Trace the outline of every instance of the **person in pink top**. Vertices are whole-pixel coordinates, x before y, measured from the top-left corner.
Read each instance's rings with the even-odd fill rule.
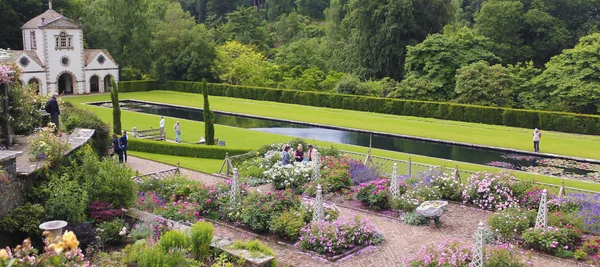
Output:
[[[541,134],[542,135],[539,129],[535,128],[533,135],[534,150],[535,152],[539,152],[540,151],[539,146],[539,142],[541,138]]]

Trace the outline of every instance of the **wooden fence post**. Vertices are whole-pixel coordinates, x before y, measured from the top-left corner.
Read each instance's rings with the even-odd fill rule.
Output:
[[[409,156],[408,161],[408,176],[411,177],[411,159]]]

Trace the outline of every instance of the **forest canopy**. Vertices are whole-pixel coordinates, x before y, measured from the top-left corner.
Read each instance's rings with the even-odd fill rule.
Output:
[[[86,48],[106,48],[121,66],[121,80],[149,79],[224,82],[234,84],[321,91],[422,100],[444,101],[482,105],[599,114],[600,104],[600,0],[381,0],[375,1],[353,0],[53,0],[54,9],[83,24]],[[0,48],[22,49],[21,25],[47,9],[46,0],[5,0],[0,3],[0,12],[4,27],[0,28]]]

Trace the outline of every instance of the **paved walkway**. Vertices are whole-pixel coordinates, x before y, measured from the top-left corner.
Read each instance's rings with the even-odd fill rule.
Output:
[[[433,243],[448,238],[456,238],[467,242],[471,242],[479,221],[487,221],[490,212],[455,204],[451,204],[441,220],[442,226],[438,228],[431,226],[411,226],[396,220],[346,208],[340,206],[340,217],[351,218],[357,215],[372,222],[382,231],[385,238],[384,243],[362,253],[334,263],[330,263],[319,258],[316,258],[275,242],[267,242],[276,251],[280,264],[303,267],[330,266],[371,266],[375,267],[386,266],[405,266],[403,259],[415,253],[421,246]],[[174,166],[134,157],[129,157],[128,165],[142,174],[156,172],[173,168]],[[536,266],[551,267],[561,267],[578,266],[570,262],[561,261],[556,258],[536,255],[523,256]],[[215,230],[215,236],[234,239],[252,239],[254,235],[246,232],[232,229],[224,226],[216,225]],[[192,179],[202,181],[206,184],[215,184],[225,180],[219,177],[185,169],[181,169],[182,174],[187,175]]]

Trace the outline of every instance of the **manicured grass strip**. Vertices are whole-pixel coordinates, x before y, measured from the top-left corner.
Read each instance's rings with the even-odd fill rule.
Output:
[[[216,111],[224,111],[275,118],[323,124],[374,131],[430,138],[467,143],[532,151],[532,129],[525,129],[512,127],[489,125],[424,118],[401,116],[306,106],[232,98],[210,96],[211,108]],[[546,131],[542,128],[543,134],[541,142],[542,152],[563,155],[595,159],[600,159],[600,136],[582,135]],[[202,96],[197,94],[163,91],[152,91],[148,92],[126,93],[120,94],[121,99],[134,99],[193,107],[202,108]],[[106,101],[110,100],[109,95],[95,95],[93,96],[71,97],[68,101],[79,102]],[[158,121],[156,121],[154,127],[158,127]]]
[[[196,158],[188,157],[176,156],[157,154],[142,152],[132,151],[128,151],[128,155],[155,161],[175,166],[180,162],[180,167],[200,172],[212,174],[218,172],[224,160],[212,159]]]
[[[292,139],[293,137],[244,129],[220,125],[215,125],[215,137],[227,141],[227,147],[231,147],[254,150],[263,145],[286,142]],[[460,169],[472,171],[499,171],[504,169],[487,166],[454,161],[422,156],[413,155],[402,153],[377,149],[372,149],[372,155],[392,158],[402,160],[406,160],[410,157],[415,162],[438,166],[453,167],[458,164]],[[157,115],[145,114],[123,110],[121,118],[123,129],[130,129],[135,126],[138,130],[147,129],[151,127],[157,128],[160,117]],[[101,119],[110,124],[112,119],[112,114],[111,109],[88,105],[83,104],[83,102],[98,101],[106,100],[110,96],[106,95],[89,96],[68,98],[70,102],[77,103],[81,107],[96,113]],[[204,132],[204,124],[201,122],[179,119],[182,129],[182,140],[186,142],[196,142]],[[513,172],[519,179],[532,180],[551,184],[560,185],[562,179],[558,178],[519,172]],[[364,147],[320,141],[315,141],[314,145],[328,147],[332,145],[338,149],[362,153],[368,153],[368,148]],[[565,180],[566,186],[596,191],[600,191],[600,184],[595,184],[572,180]],[[165,117],[167,138],[172,139],[176,138],[174,132],[169,130],[178,119]]]

